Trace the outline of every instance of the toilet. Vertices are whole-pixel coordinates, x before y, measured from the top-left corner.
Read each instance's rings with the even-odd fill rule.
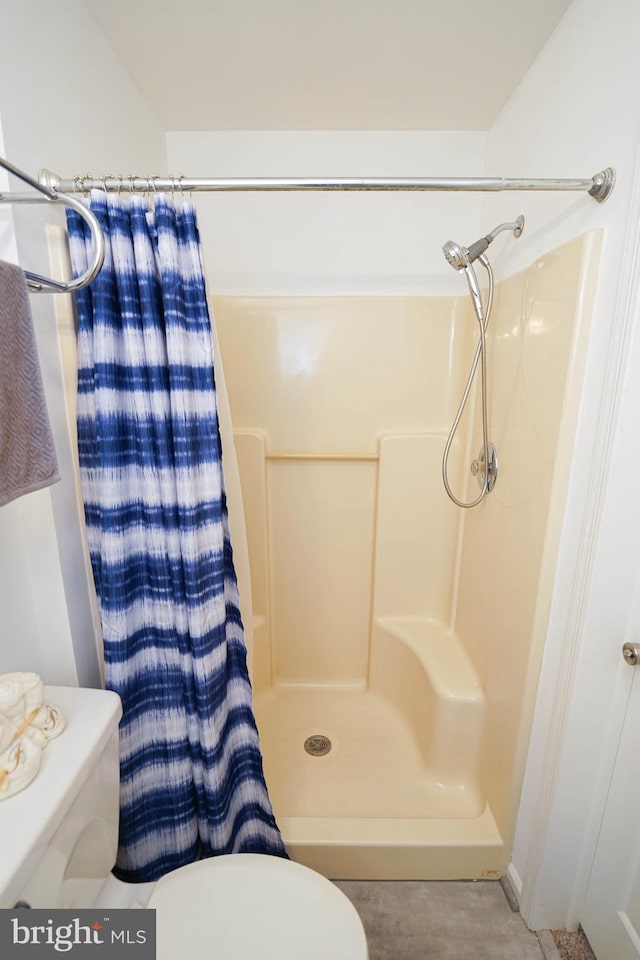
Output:
[[[118,826],[118,723],[122,712],[119,697],[108,691],[58,687],[46,687],[46,701],[59,706],[67,717],[67,729],[46,747],[38,776],[24,791],[0,802],[0,909],[26,905],[35,908],[106,908],[147,907],[156,910],[157,960],[172,960],[183,955],[191,960],[259,960],[368,960],[368,951],[362,923],[353,905],[335,885],[313,870],[295,862],[260,854],[235,854],[206,859],[175,870],[154,883],[126,884],[110,875],[116,857]]]

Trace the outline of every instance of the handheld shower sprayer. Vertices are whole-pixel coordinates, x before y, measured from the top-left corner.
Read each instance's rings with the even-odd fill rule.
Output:
[[[460,271],[475,261],[488,247],[499,233],[509,230],[513,232],[514,238],[520,238],[524,228],[524,218],[521,214],[514,222],[500,224],[492,232],[476,241],[467,248],[450,240],[443,245],[442,250],[447,261],[455,270]]]
[[[504,231],[512,231],[515,238],[520,238],[524,228],[524,217],[520,216],[513,222],[500,224],[491,232],[466,248],[453,241],[446,242],[442,249],[447,261],[454,269],[465,273],[474,309],[479,325],[479,335],[466,387],[445,446],[442,465],[443,482],[448,495],[455,504],[464,508],[475,507],[493,489],[498,473],[498,462],[496,449],[489,440],[487,406],[486,335],[492,305],[494,284],[492,268],[485,252],[498,234]],[[469,396],[479,362],[481,367],[482,448],[471,466],[471,473],[477,477],[481,492],[473,501],[465,502],[456,497],[450,486],[448,476],[448,463],[449,453]],[[488,273],[489,283],[486,306],[483,304],[480,286],[472,263],[478,259]]]

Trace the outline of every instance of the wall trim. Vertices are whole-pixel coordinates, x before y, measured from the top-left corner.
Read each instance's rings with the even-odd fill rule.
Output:
[[[506,875],[519,901],[521,897],[523,887],[522,880],[513,862],[509,862],[506,869]]]
[[[599,413],[592,448],[599,453],[593,459],[580,519],[574,573],[569,590],[569,601],[547,641],[553,644],[557,666],[551,681],[539,690],[537,711],[547,715],[538,717],[542,738],[542,760],[535,774],[539,787],[535,796],[530,836],[521,883],[520,903],[522,915],[532,930],[554,926],[550,911],[557,917],[559,904],[548,902],[545,863],[554,841],[552,835],[558,805],[563,799],[559,782],[570,711],[579,704],[578,664],[582,647],[606,496],[610,460],[623,400],[624,374],[634,322],[640,308],[640,150],[637,155],[625,235],[624,254],[620,270],[600,400]],[[562,905],[568,927],[574,926],[579,919],[588,881],[588,871],[595,848],[600,819],[593,811],[604,806],[603,784],[608,780],[600,771],[589,798],[590,816],[580,843],[572,843],[565,853],[566,904]],[[615,753],[605,748],[600,758],[589,758],[589,769],[615,762]],[[607,723],[610,705],[602,706],[603,725]],[[541,707],[541,692],[550,700],[550,708]]]

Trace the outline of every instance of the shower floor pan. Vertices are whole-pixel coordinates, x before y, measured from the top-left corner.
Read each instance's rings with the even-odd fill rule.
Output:
[[[477,769],[485,702],[473,680],[460,690],[459,670],[454,691],[442,685],[448,671],[433,667],[443,660],[437,648],[430,651],[422,630],[419,651],[430,655],[430,673],[417,668],[409,634],[415,623],[378,624],[372,651],[371,686],[277,685],[257,695],[255,705],[267,780],[274,809],[291,857],[334,879],[454,879],[502,876],[507,859],[505,847],[492,815],[479,790]],[[411,671],[399,690],[391,685],[404,668]],[[446,657],[460,652],[450,634],[446,641]],[[310,741],[322,755],[306,752]],[[388,656],[393,655],[394,670],[388,670]]]

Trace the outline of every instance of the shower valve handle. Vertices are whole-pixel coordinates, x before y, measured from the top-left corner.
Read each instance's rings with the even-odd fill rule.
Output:
[[[489,460],[488,467],[488,477],[486,481],[486,486],[487,492],[491,492],[497,479],[498,471],[498,462],[497,451],[493,443],[489,442],[488,447]],[[472,461],[470,469],[473,476],[476,477],[480,488],[483,488],[485,484],[485,449],[481,448],[476,459]]]

